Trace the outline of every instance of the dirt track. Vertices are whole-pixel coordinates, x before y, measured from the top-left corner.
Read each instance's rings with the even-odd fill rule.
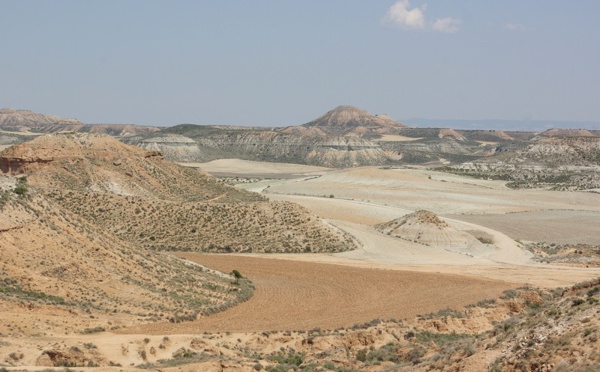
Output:
[[[228,272],[235,268],[253,281],[257,288],[253,297],[247,302],[221,313],[193,322],[177,324],[157,324],[122,330],[122,333],[173,334],[211,332],[248,332],[274,330],[297,330],[318,327],[329,329],[363,323],[378,318],[387,319],[392,318],[401,319],[437,311],[446,307],[458,308],[477,301],[498,296],[502,291],[516,285],[500,282],[453,275],[391,270],[365,269],[344,266],[236,256],[218,255],[182,254],[181,256],[209,267]]]

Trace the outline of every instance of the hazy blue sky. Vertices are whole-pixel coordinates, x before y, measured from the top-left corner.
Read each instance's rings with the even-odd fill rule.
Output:
[[[374,113],[386,113],[398,120],[419,117],[438,119],[520,119],[600,121],[600,1],[469,0],[459,1],[328,0],[132,1],[55,1],[0,0],[0,107],[18,108],[76,118],[88,123],[126,123],[172,125],[180,123],[284,126],[304,123],[341,104],[355,105]]]

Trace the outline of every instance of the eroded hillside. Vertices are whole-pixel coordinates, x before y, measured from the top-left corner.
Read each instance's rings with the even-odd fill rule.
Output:
[[[0,131],[11,132],[15,133],[6,133],[10,138],[16,133],[34,134],[39,135],[66,131],[99,133],[117,136],[125,136],[138,135],[144,133],[158,131],[160,128],[137,125],[123,124],[85,124],[76,119],[66,119],[55,115],[41,114],[26,110],[5,109],[0,109]],[[20,139],[27,140],[25,137]]]
[[[20,336],[25,335],[82,332],[87,329],[98,331],[147,321],[190,319],[227,308],[249,297],[253,291],[245,282],[241,285],[234,285],[230,276],[219,274],[196,265],[190,265],[176,258],[130,244],[92,224],[20,181],[3,189],[0,216],[0,307],[4,321],[0,323],[0,332],[4,335]]]
[[[183,261],[160,251],[267,252],[336,252],[355,248],[355,243],[351,238],[295,204],[267,202],[261,195],[240,190],[224,184],[194,169],[182,167],[164,160],[160,154],[124,144],[109,136],[85,134],[56,134],[41,137],[0,152],[0,163],[6,174],[1,176],[0,227],[0,307],[5,318],[14,320],[0,323],[0,333],[14,336],[61,332],[96,332],[144,322],[189,320],[223,310],[252,296],[252,287],[245,279],[235,284],[232,276]],[[74,318],[67,322],[62,319],[69,314]],[[27,316],[17,316],[25,310]]]
[[[551,188],[557,190],[575,190],[596,189],[600,188],[600,138],[588,131],[587,135],[579,137],[568,136],[564,137],[555,137],[559,134],[568,134],[573,132],[551,131],[550,136],[540,136],[522,148],[499,153],[495,156],[452,166],[445,169],[455,173],[479,177],[501,179],[510,181],[509,186],[516,188]]]
[[[224,185],[213,178],[193,169],[181,167],[164,160],[161,153],[154,151],[148,151],[132,146],[125,145],[110,136],[89,134],[57,134],[40,137],[30,142],[9,148],[0,154],[0,170],[14,174],[27,174],[29,184],[47,193],[56,192],[87,192],[174,201],[198,201],[218,199],[222,202],[241,201],[249,202],[266,200],[260,195],[243,191]]]
[[[209,126],[185,124],[163,129],[158,133],[124,139],[127,143],[135,144],[145,149],[161,151],[169,160],[183,162],[203,162],[226,158],[318,165],[330,167],[351,167],[369,165],[379,165],[439,163],[459,163],[493,155],[507,149],[520,148],[533,137],[536,133],[516,132],[507,132],[495,130],[458,130],[439,128],[409,128],[385,115],[373,115],[366,111],[353,106],[339,106],[310,122],[299,126],[272,128],[247,127]]]
[[[263,196],[226,185],[194,169],[182,167],[164,160],[160,154],[124,144],[108,136],[71,134],[46,136],[8,149],[0,155],[0,167],[15,174],[26,174],[29,184],[71,212],[91,223],[135,245],[158,250],[172,250],[226,252],[335,252],[354,249],[355,245],[351,238],[300,207],[291,203],[268,202]]]

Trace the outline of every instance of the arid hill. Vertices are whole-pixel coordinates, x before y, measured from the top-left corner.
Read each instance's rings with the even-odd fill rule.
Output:
[[[397,128],[404,128],[406,126],[394,120],[390,117],[386,115],[373,115],[366,111],[354,106],[339,106],[320,117],[303,125],[305,127],[317,127],[326,133],[338,136],[352,133],[363,134],[370,130],[376,130],[384,128],[388,129]]]
[[[187,125],[181,125],[165,129],[155,135],[142,138],[131,137],[124,141],[148,149],[158,149],[173,161],[183,161],[202,162],[226,158],[306,164],[334,167],[351,167],[365,165],[388,164],[388,157],[378,144],[356,135],[338,136],[323,134],[322,128],[291,127],[287,128],[247,128],[225,129],[219,127]],[[177,142],[173,141],[173,135],[179,135]],[[192,145],[188,140],[193,140],[197,146]]]
[[[59,134],[45,136],[0,152],[0,169],[16,174],[25,174],[30,185],[87,221],[137,246],[159,250],[207,251],[218,252],[334,252],[354,249],[355,245],[350,237],[311,214],[306,209],[291,203],[268,202],[263,196],[226,185],[195,169],[178,166],[163,159],[160,153],[145,150],[124,144],[109,136],[85,134]]]
[[[454,228],[438,217],[435,213],[424,210],[420,210],[410,214],[376,226],[377,230],[385,234],[426,245],[458,253],[469,254],[481,253],[485,251],[485,246],[476,238],[472,235]]]
[[[249,297],[253,290],[245,280],[235,285],[231,276],[188,263],[159,251],[167,250],[229,252],[334,252],[355,248],[353,239],[294,203],[268,202],[261,195],[233,188],[195,169],[182,167],[164,160],[160,154],[124,144],[109,136],[71,133],[46,135],[0,152],[0,162],[4,175],[0,175],[0,310],[14,315],[22,308],[37,309],[13,324],[1,323],[1,334],[41,334],[46,329],[55,331],[59,326],[51,314],[73,315],[73,321],[64,324],[65,333],[104,330],[143,322],[188,320],[225,309]]]
[[[525,145],[510,151],[499,152],[493,156],[452,166],[445,169],[452,172],[479,177],[502,179],[510,181],[509,186],[517,188],[550,188],[558,190],[575,190],[596,189],[600,188],[600,137],[586,135],[559,137],[542,135],[535,138]]]
[[[567,129],[553,128],[541,133],[542,136],[551,137],[600,137],[600,133],[597,131],[585,129]]]
[[[37,138],[32,141],[14,146],[0,153],[0,170],[14,174],[26,174],[30,185],[40,188],[47,192],[89,192],[175,201],[200,201],[218,198],[222,201],[256,201],[265,200],[261,196],[225,186],[211,177],[201,173],[197,170],[177,166],[163,159],[162,154],[126,145],[109,136],[90,134],[54,134]]]
[[[0,131],[39,134],[53,133],[66,131],[98,133],[108,134],[114,136],[126,136],[137,135],[150,132],[158,131],[160,128],[139,125],[123,124],[85,124],[76,119],[65,119],[55,115],[41,114],[26,110],[5,109],[0,109]]]
[[[78,119],[65,119],[58,116],[52,115],[35,113],[28,110],[17,110],[5,108],[6,109],[0,109],[0,127],[2,130],[23,131],[27,131],[40,128],[57,128],[60,126],[75,126],[84,125]]]
[[[316,119],[302,125],[276,128],[214,126],[205,126],[185,124],[163,129],[158,133],[130,137],[123,141],[148,149],[161,151],[168,160],[183,162],[203,162],[227,158],[238,158],[248,160],[281,162],[338,167],[349,167],[372,165],[461,163],[493,155],[500,152],[523,147],[536,133],[508,132],[492,130],[459,130],[439,128],[409,128],[385,115],[373,115],[366,111],[352,106],[339,106]]]
[[[18,320],[0,323],[0,332],[4,335],[20,336],[34,334],[83,332],[87,329],[98,331],[147,321],[190,319],[200,315],[223,310],[249,297],[253,290],[245,283],[240,286],[232,285],[232,278],[148,249],[130,244],[65,208],[59,200],[46,197],[42,191],[18,181],[1,193],[0,218],[0,308],[3,318]],[[0,176],[6,185],[12,183],[10,178]],[[11,315],[21,313],[16,319]]]
[[[303,125],[273,128],[267,127],[219,126],[184,124],[166,128],[147,127],[127,125],[86,125],[75,120],[37,114],[28,111],[4,109],[0,117],[0,149],[33,139],[41,133],[68,131],[110,134],[129,144],[160,153],[169,161],[199,163],[222,159],[234,159],[303,164],[339,168],[365,166],[400,166],[410,164],[429,166],[442,170],[478,177],[501,179],[510,181],[510,186],[520,188],[551,188],[559,190],[596,189],[600,187],[600,179],[597,172],[600,131],[583,129],[551,129],[543,133],[494,130],[460,130],[456,129],[407,127],[385,115],[375,115],[354,106],[340,106]]]

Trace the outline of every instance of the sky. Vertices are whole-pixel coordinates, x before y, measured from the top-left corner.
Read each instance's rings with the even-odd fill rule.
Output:
[[[68,1],[0,0],[0,107],[23,109],[81,120],[86,123],[127,123],[167,126],[183,123],[272,126],[302,125],[339,105],[355,105],[374,114],[386,114],[400,121],[411,118],[527,121],[600,121],[600,0],[557,1],[517,0],[410,0],[306,0],[138,1],[134,0]]]

